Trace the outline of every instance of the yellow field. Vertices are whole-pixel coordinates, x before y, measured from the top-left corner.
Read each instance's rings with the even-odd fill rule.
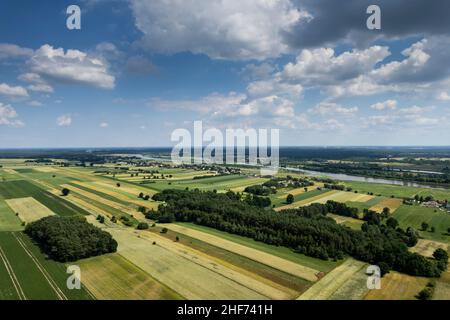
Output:
[[[163,283],[173,290],[187,299],[199,300],[218,299],[267,299],[267,297],[249,288],[205,267],[205,266],[196,263],[195,258],[190,259],[174,252],[168,249],[174,242],[160,236],[149,233],[146,237],[140,236],[139,232],[128,229],[120,228],[107,228],[105,230],[112,234],[119,244],[118,253],[144,271],[148,273],[154,278]]]
[[[369,209],[380,213],[382,212],[382,211],[385,207],[389,208],[391,213],[393,213],[401,206],[403,202],[401,199],[391,198],[386,198],[388,199],[384,199],[377,204]]]
[[[361,279],[361,274],[364,274],[366,264],[362,262],[349,258],[342,264],[333,270],[311,287],[298,298],[298,300],[326,300],[331,298],[334,296],[338,299],[340,294],[342,295],[351,288],[353,292],[351,295],[362,297],[367,288],[366,283],[352,288],[350,287],[355,283],[349,282],[352,280]],[[347,297],[343,297],[343,299],[347,299]]]
[[[337,192],[331,193],[322,194],[320,198],[316,199],[313,199],[313,201],[306,202],[306,203],[302,205],[308,205],[312,203],[319,203],[324,204],[328,201],[330,200],[344,203],[348,201],[355,202],[364,202],[368,201],[374,197],[372,196],[364,194],[340,191],[335,191]],[[308,199],[306,200],[310,200],[312,199]]]
[[[81,270],[81,278],[82,282],[95,297],[100,300],[160,300],[181,298],[174,292],[155,280],[146,273],[118,254],[113,254],[82,260],[77,263]]]
[[[296,196],[305,193],[304,187],[300,188],[299,188],[291,190],[285,191],[282,195],[278,196],[278,199],[285,199],[288,194],[293,194],[291,195]],[[308,192],[311,191],[316,190],[316,189],[321,186],[319,185],[315,184],[317,185],[306,187],[308,188]]]
[[[419,239],[418,244],[409,250],[412,252],[418,253],[420,254],[427,257],[432,257],[433,254],[436,249],[440,248],[445,250],[446,251],[448,250],[449,246],[448,244],[431,240]]]
[[[104,204],[110,207],[121,211],[130,214],[134,215],[136,214],[136,210],[135,208],[131,208],[126,206],[102,197],[98,195],[81,189],[73,186],[72,185],[62,184],[61,187],[70,189],[71,191],[93,200]]]
[[[286,209],[298,208],[298,207],[302,206],[315,202],[319,201],[322,197],[325,197],[330,196],[338,192],[339,191],[333,190],[328,192],[327,192],[307,199],[295,202],[289,205],[282,206],[274,209],[274,210],[278,211]]]
[[[436,280],[436,285],[433,297],[433,300],[449,300],[450,294],[450,272],[448,269],[446,272],[442,274],[440,278]]]
[[[106,181],[94,181],[93,183],[100,186],[110,188],[116,189],[121,189],[117,191],[123,192],[134,195],[137,197],[141,192],[147,195],[147,194],[151,196],[157,192],[143,187],[134,186],[125,184],[121,182],[121,184],[120,188],[116,187],[116,182],[110,181],[112,182]]]
[[[317,275],[320,271],[304,266],[295,263],[252,248],[200,231],[174,224],[165,226],[170,230],[195,238],[218,247],[248,258],[261,263],[282,271],[310,281],[317,281]]]
[[[359,230],[364,222],[364,221],[356,219],[349,217],[342,216],[333,214],[326,215],[332,218],[336,221],[336,223],[348,226],[354,229],[355,229]]]
[[[111,187],[102,186],[98,183],[92,182],[75,182],[75,181],[71,183],[93,189],[103,193],[107,194],[120,200],[128,202],[151,209],[157,209],[159,203],[152,201],[146,201],[137,197],[140,192],[135,194],[131,194],[128,196],[122,191],[122,187],[118,188],[117,186]],[[130,197],[135,197],[133,198]]]
[[[309,205],[313,203],[319,203],[324,204],[330,200],[344,203],[348,201],[357,202],[364,202],[368,201],[374,197],[372,196],[363,194],[341,191],[336,190],[332,190],[310,198],[295,202],[289,205],[282,206],[275,209],[277,211],[286,209],[297,208],[301,206],[305,206]]]
[[[279,300],[291,298],[292,292],[293,291],[286,288],[282,288],[286,290],[280,290],[278,285],[271,285],[275,283],[266,280],[250,272],[245,272],[243,269],[235,267],[218,258],[214,258],[208,255],[179,243],[167,240],[165,237],[164,240],[164,248],[210,270],[247,287],[271,299],[277,299]],[[155,234],[148,232],[141,232],[139,236],[154,241]],[[161,238],[158,235],[157,238]]]
[[[33,169],[37,171],[48,173],[53,173],[58,171],[57,168],[48,166],[40,166],[38,167],[34,167]]]
[[[420,291],[424,289],[426,285],[429,281],[427,278],[410,276],[396,272],[392,271],[385,275],[381,280],[381,290],[373,290],[369,291],[365,298],[367,300],[412,300],[416,299],[415,297]]]
[[[18,174],[18,172],[14,171],[16,170],[4,168],[3,171],[7,172],[5,173],[14,174]]]
[[[18,217],[23,221],[27,223],[33,222],[47,216],[56,215],[52,211],[30,196],[26,198],[10,199],[5,201],[12,210],[13,212],[18,213]]]

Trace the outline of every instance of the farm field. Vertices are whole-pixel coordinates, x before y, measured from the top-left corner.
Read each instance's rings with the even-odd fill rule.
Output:
[[[261,184],[269,179],[253,175],[257,172],[249,170],[252,175],[226,175],[192,179],[208,172],[182,169],[158,169],[161,173],[174,175],[167,179],[144,184],[127,173],[116,174],[116,178],[96,172],[99,168],[61,167],[13,163],[0,169],[0,273],[9,275],[0,279],[0,299],[98,299],[102,300],[135,299],[141,300],[154,299],[166,300],[187,299],[314,299],[344,300],[377,299],[366,287],[365,263],[349,258],[339,261],[326,261],[299,254],[288,248],[269,245],[255,240],[190,223],[158,224],[147,231],[139,231],[135,229],[139,221],[147,221],[137,208],[156,209],[160,203],[150,200],[146,201],[137,197],[141,193],[151,196],[166,188],[228,191],[242,191],[248,186]],[[52,214],[67,216],[86,216],[88,221],[110,233],[119,242],[118,253],[77,261],[83,272],[83,291],[76,293],[65,288],[66,265],[47,259],[22,231],[22,220],[28,223]],[[423,220],[436,228],[436,233],[419,231],[423,238],[411,251],[430,257],[437,247],[448,248],[450,241],[446,232],[450,216],[445,212],[419,206],[405,206],[398,197],[393,199],[387,194],[380,196],[326,189],[318,190],[319,182],[305,192],[304,188],[281,189],[270,197],[277,210],[333,200],[360,209],[380,210],[388,206],[402,228],[409,226],[419,229]],[[412,299],[424,287],[426,278],[409,277],[402,274],[395,276],[388,274],[386,284],[394,288],[408,279],[407,291],[420,289],[412,295],[397,293],[401,299]],[[434,300],[447,296],[450,285],[446,273],[441,279],[437,279]],[[363,221],[346,217],[328,214],[339,224],[359,231]],[[124,227],[122,223],[109,221],[113,217],[128,216],[132,222],[132,227]],[[287,194],[294,194],[294,202],[291,206],[285,203]],[[100,214],[107,218],[103,225],[94,219]],[[70,195],[63,197],[60,190],[65,187],[70,190]],[[386,292],[379,292],[379,298],[391,298]],[[28,274],[21,264],[33,266]],[[168,228],[168,233],[161,234],[162,228]]]
[[[330,299],[335,300],[360,300],[367,292],[367,277],[365,274],[365,270],[366,264],[362,262],[350,258],[326,275],[299,297],[298,300],[326,300]]]
[[[182,297],[154,279],[149,275],[118,254],[111,254],[79,261],[78,264],[82,271],[82,279],[83,283],[97,299],[102,300],[177,300],[182,298]]]
[[[365,297],[366,300],[415,300],[418,293],[426,286],[429,281],[429,279],[421,277],[414,277],[403,274],[393,271],[385,275],[381,280],[381,290],[373,290],[369,291]]]
[[[420,230],[422,222],[428,223],[430,227],[435,227],[436,231],[435,232],[427,231],[420,231],[420,235],[426,239],[450,243],[450,236],[446,234],[450,224],[450,214],[446,212],[432,208],[429,208],[417,205],[411,206],[407,205],[403,205],[394,213],[393,217],[398,220],[399,223],[402,228],[412,227],[418,230]]]
[[[414,247],[409,250],[412,252],[414,252],[422,255],[426,257],[432,257],[435,250],[439,248],[444,249],[442,250],[448,251],[449,247],[449,244],[430,240],[420,239],[419,239],[418,243]]]
[[[179,233],[188,235],[188,236],[199,239],[208,243],[210,243],[220,248],[225,248],[230,251],[267,265],[274,268],[309,281],[316,281],[319,271],[308,267],[303,266],[281,258],[260,251],[222,238],[187,227],[175,224],[167,225],[168,229],[173,230]]]
[[[66,216],[83,215],[87,215],[88,213],[59,197],[42,189],[39,187],[27,181],[21,180],[16,181],[0,182],[0,197],[7,199],[14,199],[19,198],[32,197],[53,212],[59,215]]]
[[[186,257],[172,251],[173,242],[156,235],[149,233],[145,238],[140,236],[139,233],[119,228],[111,228],[107,230],[119,242],[118,253],[141,269],[148,273],[157,280],[163,283],[182,296],[188,299],[266,299],[269,298],[249,288],[205,267],[202,263],[197,263],[190,258],[188,252]],[[214,263],[210,266],[213,267]]]
[[[351,187],[356,190],[360,193],[364,193],[371,192],[377,195],[388,197],[394,196],[396,198],[411,198],[417,194],[420,196],[427,196],[432,195],[435,199],[440,200],[445,200],[450,199],[450,190],[434,188],[418,188],[406,186],[402,186],[382,184],[364,182],[346,181],[342,182],[347,186]]]
[[[375,211],[381,213],[385,207],[389,208],[391,213],[393,213],[402,205],[402,201],[401,199],[391,198],[387,198],[382,200],[375,205],[369,208],[370,210]]]
[[[4,200],[0,199],[0,231],[19,231],[23,229],[22,223],[20,220],[7,204]]]
[[[309,257],[304,255],[293,252],[291,249],[283,247],[276,247],[260,242],[255,241],[255,240],[237,235],[231,234],[225,232],[210,228],[190,223],[177,223],[178,225],[203,232],[252,248],[293,262],[322,272],[328,272],[340,264],[339,262],[327,261]]]
[[[0,262],[7,271],[4,275],[8,275],[9,280],[3,279],[8,285],[0,287],[0,296],[5,296],[11,298],[38,300],[46,299],[53,300],[84,299],[91,299],[91,295],[83,288],[82,290],[69,290],[66,285],[67,276],[65,265],[47,259],[41,254],[39,249],[31,243],[27,236],[19,232],[0,232]]]
[[[442,274],[440,278],[436,280],[436,283],[434,292],[433,296],[433,300],[449,300],[450,294],[450,272],[448,269],[446,272]]]
[[[356,219],[349,217],[342,216],[333,214],[326,215],[332,218],[339,224],[344,225],[356,230],[360,230],[362,225],[364,222],[364,221]]]
[[[19,219],[26,223],[30,223],[36,221],[40,219],[49,216],[56,214],[30,196],[26,198],[21,198],[5,200],[5,201],[9,206],[13,212],[14,212],[18,215]]]

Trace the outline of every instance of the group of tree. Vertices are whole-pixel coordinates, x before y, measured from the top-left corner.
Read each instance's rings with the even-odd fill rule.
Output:
[[[276,189],[271,188],[263,185],[255,185],[253,186],[245,187],[244,192],[250,193],[254,195],[261,196],[268,196],[271,194],[276,193]]]
[[[144,194],[142,191],[138,196],[138,198],[148,201],[150,198],[150,196],[148,195],[144,195]]]
[[[408,247],[417,244],[417,235],[414,229],[410,228],[405,231],[398,227],[394,228],[381,223],[381,221],[368,217],[361,230],[354,230],[338,224],[331,218],[326,216],[332,209],[336,212],[345,212],[346,208],[331,204],[314,204],[296,209],[290,209],[277,212],[271,209],[258,207],[249,203],[233,192],[224,193],[204,192],[197,190],[173,190],[167,189],[153,196],[155,200],[165,202],[159,206],[158,211],[152,211],[147,215],[152,219],[162,222],[180,221],[185,222],[191,222],[235,234],[251,238],[268,244],[288,247],[306,255],[323,259],[340,259],[347,255],[374,265],[379,265],[384,273],[392,269],[412,275],[438,277],[442,271],[437,265],[437,260],[430,260],[418,254],[409,252]]]
[[[116,252],[117,248],[117,243],[110,234],[100,229],[80,218],[53,216],[49,216],[28,224],[25,229],[25,233],[31,237],[48,256],[57,261],[64,262],[70,262],[90,257],[109,253]]]

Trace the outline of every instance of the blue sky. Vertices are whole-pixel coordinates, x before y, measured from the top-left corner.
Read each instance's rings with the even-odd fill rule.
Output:
[[[349,0],[340,8],[333,1],[279,0],[272,3],[257,0],[239,1],[194,0],[178,1],[123,0],[45,1],[5,1],[0,2],[0,148],[23,147],[100,147],[171,146],[170,135],[177,127],[192,130],[194,120],[202,120],[205,127],[228,128],[278,128],[283,145],[448,145],[450,117],[450,37],[447,19],[450,7],[446,4],[425,9],[426,1],[400,1],[395,5],[388,1],[371,1],[380,5],[382,12],[382,30],[367,30],[365,9],[370,2]],[[81,8],[82,30],[67,30],[65,9],[73,3]],[[407,15],[428,11],[411,22]]]

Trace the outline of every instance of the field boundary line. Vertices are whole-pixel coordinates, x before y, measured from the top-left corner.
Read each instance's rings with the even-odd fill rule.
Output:
[[[18,295],[20,300],[27,300],[27,299],[14,272],[12,267],[9,262],[1,246],[0,247],[0,257],[3,262],[13,284]]]
[[[41,272],[45,278],[57,295],[60,300],[68,300],[68,299],[63,292],[52,278],[45,268],[44,268],[33,254],[33,253],[28,250],[22,240],[17,235],[13,233],[14,238],[15,238],[22,247],[29,257],[30,257]]]

